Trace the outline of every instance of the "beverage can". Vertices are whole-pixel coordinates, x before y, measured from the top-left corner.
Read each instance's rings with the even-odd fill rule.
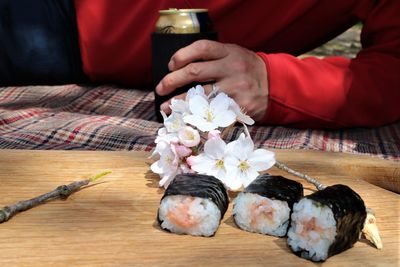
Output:
[[[197,33],[208,32],[212,30],[212,26],[211,21],[208,15],[208,9],[182,9],[170,8],[172,9],[162,10],[159,11],[159,18],[156,23],[155,28],[155,32],[167,34],[180,34]]]
[[[180,49],[194,42],[202,39],[217,40],[217,34],[213,29],[211,21],[207,9],[178,9],[174,8],[172,9],[160,10],[158,19],[151,37],[152,53],[152,74],[154,87],[169,73],[168,64],[172,56]],[[170,94],[165,96],[160,96],[154,90],[156,115],[158,121],[162,122],[162,117],[160,111],[160,105],[174,96],[184,93],[189,89],[200,83],[197,81],[178,88]]]

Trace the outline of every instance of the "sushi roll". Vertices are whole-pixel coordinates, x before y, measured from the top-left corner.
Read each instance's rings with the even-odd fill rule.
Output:
[[[281,237],[286,235],[290,220],[291,209],[294,203],[300,200],[303,196],[303,188],[302,184],[292,180],[287,179],[281,176],[273,176],[268,174],[264,174],[259,176],[250,184],[246,187],[244,191],[238,194],[233,203],[233,215],[236,225],[240,228],[247,231],[276,236]]]
[[[299,256],[314,261],[324,261],[329,257],[352,247],[355,242],[359,239],[366,217],[366,208],[363,201],[359,195],[347,186],[338,184],[331,186],[307,196],[294,205],[293,209],[291,226],[288,232],[288,244],[291,250]]]
[[[161,200],[157,218],[162,229],[179,234],[187,234],[195,236],[210,236],[214,235],[227,209],[229,202],[227,193],[223,183],[216,178],[212,176],[196,174],[181,174],[176,176],[172,183],[167,188]]]

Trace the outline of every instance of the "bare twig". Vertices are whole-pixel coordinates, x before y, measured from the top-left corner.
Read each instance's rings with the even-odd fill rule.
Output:
[[[294,170],[289,167],[285,164],[278,161],[276,161],[275,166],[276,167],[289,173],[303,179],[312,184],[319,190],[322,190],[327,187],[326,186],[322,184],[315,179],[307,175],[300,172]]]
[[[63,185],[59,186],[54,190],[39,196],[31,199],[18,202],[12,205],[6,206],[0,209],[0,223],[4,223],[10,219],[15,215],[20,212],[25,211],[32,208],[44,203],[47,201],[59,198],[60,199],[66,199],[73,193],[80,190],[85,186],[92,182],[94,182],[111,172],[107,171],[96,175],[88,179],[73,182],[67,185]]]

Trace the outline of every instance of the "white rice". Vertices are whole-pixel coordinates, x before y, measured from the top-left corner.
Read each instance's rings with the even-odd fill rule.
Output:
[[[277,236],[285,236],[286,234],[289,222],[290,210],[287,202],[278,200],[271,199],[252,193],[247,193],[241,192],[234,200],[233,213],[236,224],[242,229],[247,231]]]
[[[304,198],[294,205],[293,209],[291,226],[288,232],[288,244],[294,252],[301,251],[301,257],[315,261],[320,261],[325,260],[328,256],[328,252],[329,248],[335,239],[336,233],[336,222],[333,215],[332,210],[328,207],[307,198]]]
[[[213,201],[208,199],[179,195],[165,197],[160,204],[159,213],[159,220],[162,221],[161,227],[177,234],[187,234],[197,236],[212,236],[216,231],[219,225],[221,217],[221,212]]]

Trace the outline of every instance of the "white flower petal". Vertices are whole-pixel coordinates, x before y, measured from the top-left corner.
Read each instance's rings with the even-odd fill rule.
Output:
[[[189,126],[187,126],[182,128],[181,128],[178,133],[178,135],[180,142],[184,145],[188,147],[192,147],[197,146],[200,142],[200,135],[198,131]]]
[[[168,147],[164,149],[160,155],[159,166],[162,170],[162,172],[163,174],[175,172],[177,170],[178,166],[179,159],[178,157],[171,148],[172,147]]]
[[[189,102],[184,101],[184,100],[172,98],[171,102],[170,107],[173,113],[174,112],[185,113],[189,112],[188,103]]]
[[[174,112],[170,114],[170,115],[165,121],[164,119],[164,124],[168,132],[178,132],[184,125],[185,127],[184,122],[181,114]]]
[[[230,103],[229,98],[225,93],[219,93],[216,97],[211,100],[210,104],[210,108],[218,114],[227,110],[228,110],[229,104]]]
[[[239,105],[231,98],[230,99],[229,109],[233,111],[236,115],[236,120],[240,122],[244,123],[248,125],[253,125],[255,121],[249,116],[242,112],[242,111]]]
[[[162,128],[159,128],[157,132],[158,136],[163,136],[167,134],[168,132],[166,128],[164,127],[160,127]]]
[[[214,118],[213,123],[219,127],[227,127],[232,124],[236,121],[236,116],[233,112],[229,110],[225,110],[225,111],[216,114]]]
[[[159,160],[155,162],[150,166],[150,168],[154,173],[161,174],[163,173],[163,169],[161,167],[160,160]]]
[[[236,115],[236,119],[239,123],[240,122],[244,123],[248,125],[253,125],[255,122],[251,117],[241,112],[239,113],[235,113]]]
[[[238,159],[237,154],[237,153],[236,149],[240,149],[240,145],[238,148],[237,143],[239,141],[235,140],[230,142],[229,142],[226,147],[226,154],[230,156],[232,156],[236,159]],[[240,154],[240,151],[239,152]]]
[[[245,137],[243,133],[242,133],[240,137],[240,142],[239,140],[242,150],[243,148],[243,153],[249,156],[253,152],[254,146],[254,144],[250,137]]]
[[[209,104],[207,100],[200,96],[196,95],[189,100],[189,108],[192,113],[201,117],[203,117],[204,113],[205,110],[209,108]]]
[[[169,133],[169,134],[162,136],[157,136],[155,140],[156,145],[157,144],[161,142],[165,142],[169,143],[173,142],[177,142],[179,141],[178,137],[176,133]]]
[[[204,88],[200,85],[196,85],[198,86],[189,89],[186,95],[186,101],[188,102],[192,97],[197,96],[195,95],[205,98],[203,99],[208,99],[208,98],[205,94]]]
[[[234,155],[230,154],[224,158],[225,166],[228,171],[228,172],[232,172],[237,170],[240,162]]]
[[[204,153],[197,156],[192,156],[190,161],[191,167],[191,169],[201,174],[209,174],[211,170],[214,165],[214,160],[213,160],[208,157],[207,157]]]
[[[229,190],[234,191],[238,191],[242,189],[243,187],[243,185],[241,181],[238,176],[236,171],[232,171],[226,173],[225,177],[219,179],[225,184],[225,185]]]
[[[246,187],[253,181],[258,177],[259,173],[255,170],[251,168],[250,169],[245,172],[247,173],[242,173],[241,180],[244,187]]]
[[[227,146],[227,148],[229,155],[233,155],[237,158],[241,160],[245,160],[248,158],[252,151],[251,144],[253,143],[249,143],[249,140],[246,140],[245,136],[242,132],[237,140],[230,142]]]
[[[161,155],[166,148],[169,147],[169,143],[168,143],[164,141],[161,141],[157,143],[155,148],[150,157],[152,158],[153,157],[158,154]]]
[[[162,187],[167,188],[171,182],[172,182],[176,175],[175,173],[173,174],[169,174],[163,175],[161,180],[159,182],[159,186]]]
[[[214,138],[206,141],[204,145],[204,151],[210,158],[215,159],[221,159],[224,157],[226,145],[224,141],[220,138]]]
[[[211,175],[215,176],[215,177],[223,182],[223,181],[226,177],[227,173],[225,168],[218,168],[214,167],[212,170],[212,174]]]
[[[167,119],[167,116],[165,112],[161,110],[160,111],[161,115],[162,115],[164,123]]]
[[[256,149],[250,156],[248,160],[249,162],[256,171],[263,171],[268,169],[272,167],[275,163],[276,162],[275,157],[275,153],[264,149]]]
[[[199,129],[199,130],[203,132],[207,132],[213,130],[217,128],[213,123],[207,122],[204,118],[194,115],[186,115],[188,116],[184,116],[184,122],[188,124],[192,125]]]

